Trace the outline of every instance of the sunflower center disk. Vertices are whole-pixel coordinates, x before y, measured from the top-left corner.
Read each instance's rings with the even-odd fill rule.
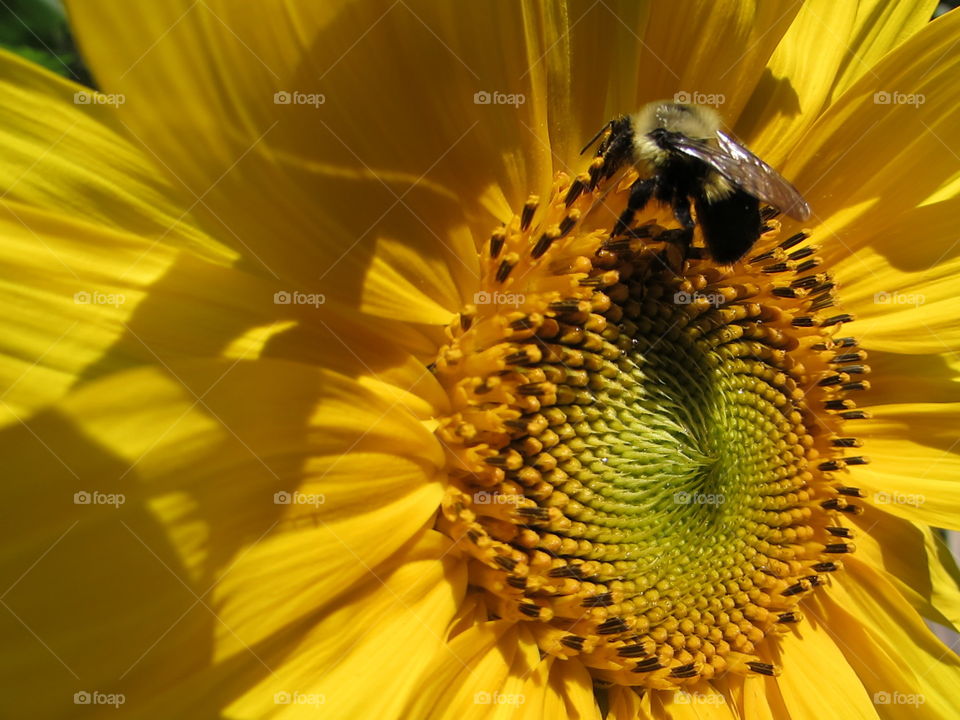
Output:
[[[854,550],[838,513],[860,510],[849,498],[861,495],[841,477],[865,458],[840,456],[859,442],[840,433],[842,422],[866,417],[847,396],[866,387],[864,357],[851,338],[835,337],[847,315],[829,316],[833,285],[825,274],[811,272],[820,264],[804,233],[778,243],[778,225],[771,211],[755,257],[731,268],[716,267],[695,246],[685,259],[665,216],[648,215],[618,238],[609,236],[632,178],[593,186],[587,173],[573,180],[559,175],[547,203],[531,197],[519,216],[493,234],[484,262],[483,288],[461,314],[434,366],[450,396],[453,410],[436,431],[449,453],[449,486],[438,525],[468,552],[471,584],[483,590],[490,616],[529,621],[542,651],[565,658],[579,656],[599,680],[667,689],[726,671],[775,674],[756,651],[765,636],[801,619],[796,604],[840,566],[836,554]]]

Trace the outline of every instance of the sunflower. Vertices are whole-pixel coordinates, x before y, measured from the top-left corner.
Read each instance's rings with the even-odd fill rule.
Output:
[[[94,92],[3,54],[0,189],[4,314],[0,442],[6,466],[3,561],[4,703],[12,717],[134,717],[663,718],[950,717],[960,662],[924,622],[959,627],[958,571],[932,528],[958,528],[956,245],[958,14],[927,23],[935,2],[512,3],[159,1],[134,5],[92,0],[69,4],[72,27],[102,91]],[[762,238],[739,263],[715,264],[700,237],[683,253],[670,209],[652,203],[615,235],[636,170],[610,175],[580,147],[612,118],[660,98],[715,106],[728,128],[805,193],[815,215],[804,225],[764,207]]]

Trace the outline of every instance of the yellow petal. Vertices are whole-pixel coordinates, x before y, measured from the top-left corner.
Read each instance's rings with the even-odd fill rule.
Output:
[[[960,257],[956,257],[950,229],[929,217],[934,213],[943,218],[955,218],[960,205],[960,199],[938,203],[938,207],[925,206],[905,213],[902,223],[913,227],[909,233],[898,233],[892,228],[883,230],[869,246],[850,249],[849,254],[829,265],[840,288],[840,301],[844,310],[852,313],[858,322],[853,326],[868,350],[921,354],[941,354],[955,351],[960,345],[960,332],[955,321],[955,279],[960,270]],[[904,258],[904,243],[913,249],[912,257]],[[913,234],[920,235],[915,243],[906,241]]]
[[[405,718],[404,705],[423,692],[418,673],[438,658],[454,663],[442,637],[462,598],[466,580],[463,562],[451,552],[450,540],[429,529],[413,544],[379,567],[370,568],[363,580],[350,593],[333,603],[319,607],[307,622],[286,627],[269,644],[279,648],[286,644],[290,653],[263,658],[274,669],[227,708],[227,717],[256,719],[266,717],[291,718],[316,717],[318,712],[334,717]],[[210,677],[194,684],[197,693],[205,693]],[[371,659],[375,662],[376,672],[371,674]],[[390,649],[405,648],[404,652],[384,651]],[[184,711],[189,713],[190,704],[184,703]]]
[[[914,210],[958,176],[955,152],[944,146],[960,116],[955,75],[960,59],[960,50],[954,45],[960,16],[949,14],[928,25],[888,54],[835,101],[799,141],[781,171],[807,196],[815,215],[810,224],[821,241],[828,268],[854,250],[871,245],[881,253],[897,244],[910,243],[910,236],[922,237],[915,227],[908,237],[893,237],[886,233],[905,213]],[[784,229],[789,232],[799,224],[788,221]],[[890,251],[893,257],[902,257],[902,249]],[[850,264],[857,263],[855,251]]]
[[[507,718],[514,717],[517,710],[530,701],[525,694],[525,681],[541,663],[537,646],[525,628],[503,621],[474,624],[449,642],[445,650],[437,654],[417,679],[421,692],[411,697],[403,717],[464,719]]]
[[[870,72],[880,58],[926,24],[932,15],[936,0],[919,3],[891,2],[884,0],[856,3],[837,3],[830,0],[805,2],[768,62],[761,79],[734,128],[756,153],[777,168],[798,140],[824,110],[858,78]]]
[[[928,24],[938,4],[937,0],[924,0],[909,3],[874,0],[858,4],[855,31],[850,40],[850,52],[847,59],[838,70],[833,96],[837,97],[859,78],[870,72],[872,67],[889,52]]]
[[[523,71],[543,50],[528,46],[537,33],[528,33],[519,4],[453,8],[435,3],[384,4],[360,2],[324,4],[273,1],[249,7],[219,0],[199,4],[182,0],[135,10],[109,2],[70,3],[71,18],[86,58],[103,87],[127,95],[123,118],[190,190],[205,199],[197,212],[229,229],[225,239],[259,268],[357,306],[361,289],[356,279],[370,275],[376,244],[386,237],[406,244],[445,275],[438,284],[447,287],[470,284],[474,238],[463,231],[465,218],[477,219],[485,235],[549,177],[549,149],[531,141],[529,130],[540,125],[543,92],[533,92],[531,76]],[[505,200],[494,212],[477,204],[491,185],[502,188]],[[475,104],[475,93],[511,95],[513,104]],[[292,102],[276,104],[275,93]],[[431,296],[443,307],[445,295]]]
[[[856,556],[878,572],[890,583],[926,618],[946,626],[960,626],[960,572],[949,550],[939,536],[926,525],[920,525],[884,512],[883,506],[865,502],[863,514],[856,517],[854,521],[861,530],[855,533]]]
[[[869,402],[874,405],[924,403],[930,402],[945,403],[960,402],[960,358],[954,354],[944,355],[937,354],[927,355],[891,353],[872,349],[867,359],[874,377],[883,378],[883,382],[873,384],[869,392]]]
[[[117,348],[150,287],[164,276],[176,262],[179,253],[171,247],[73,220],[68,220],[18,204],[0,203],[0,262],[5,278],[0,284],[0,293],[4,306],[13,311],[2,313],[0,378],[5,389],[0,410],[3,424],[8,424],[59,398],[85,375],[123,367],[149,359],[150,351],[134,341]],[[177,319],[173,326],[201,342],[203,336]],[[199,260],[211,268],[211,274],[223,271],[220,267]],[[182,354],[197,345],[185,345],[177,349]]]
[[[850,431],[864,439],[864,454],[871,459],[870,465],[853,467],[849,481],[873,493],[870,500],[892,514],[938,527],[957,528],[960,524],[956,510],[960,503],[960,460],[955,429],[960,415],[960,403],[915,403],[869,407],[874,419],[853,424]]]
[[[806,611],[808,617],[797,629],[785,635],[777,645],[768,649],[773,662],[782,667],[782,674],[773,681],[778,686],[788,718],[809,719],[834,716],[837,699],[843,698],[843,718],[858,718],[864,720],[877,720],[878,714],[857,671],[853,669],[835,637],[832,624]]]
[[[609,704],[609,710],[608,717],[614,720],[648,720],[652,717],[648,711],[649,703],[649,692],[644,699],[634,688],[622,686],[613,686],[608,690]]]
[[[425,291],[424,285],[451,281],[450,274],[437,262],[430,263],[412,248],[398,241],[382,239],[377,244],[366,279],[362,286],[363,300],[361,309],[379,317],[405,321],[446,326],[453,318],[452,310],[461,307],[464,303],[457,288],[451,284]],[[442,304],[432,298],[443,298]]]
[[[846,564],[846,571],[838,575],[834,584],[822,600],[823,610],[840,647],[884,718],[947,718],[954,717],[956,688],[960,678],[960,659],[939,641],[897,591],[869,566],[853,557]]]
[[[188,247],[222,263],[234,255],[224,246],[199,231],[189,209],[197,203],[175,180],[165,183],[151,154],[126,128],[117,113],[118,98],[97,93],[70,82],[6,52],[0,50],[0,91],[6,100],[0,108],[0,144],[4,160],[0,169],[0,192],[5,201],[64,217],[149,238],[151,243]],[[22,223],[28,231],[32,223],[24,217]],[[52,262],[69,262],[51,257]]]
[[[601,714],[593,690],[593,682],[587,669],[577,660],[565,661],[552,657],[546,657],[527,678],[522,691],[524,701],[512,716],[520,720],[538,720],[542,718],[567,718],[579,720],[601,720]]]
[[[144,709],[157,694],[221,663],[209,703],[226,704],[268,671],[257,658],[287,654],[295,646],[277,639],[280,629],[309,628],[323,607],[346,602],[359,584],[384,563],[430,523],[443,490],[430,477],[443,458],[431,434],[382,387],[293,363],[263,360],[251,363],[196,363],[127,371],[93,383],[25,423],[0,431],[12,502],[4,505],[2,571],[5,582],[4,636],[8,645],[2,673],[18,691],[7,703],[22,715],[65,714],[76,691],[121,692]]]
[[[799,4],[773,3],[752,0],[748,2],[734,1],[684,5],[680,12],[675,4],[651,3],[650,17],[644,31],[639,94],[648,101],[685,93],[691,97],[685,101],[700,104],[716,104],[722,115],[731,120],[739,115],[770,57],[800,9]],[[716,96],[717,103],[699,98],[695,95]]]
[[[742,701],[741,710],[743,717],[756,718],[756,720],[776,720],[780,718],[791,717],[788,713],[780,688],[776,679],[768,677],[757,676],[744,678],[740,683],[742,690]]]
[[[78,384],[133,365],[174,362],[185,357],[247,359],[270,356],[319,365],[353,375],[369,374],[431,400],[417,414],[428,417],[444,406],[444,395],[424,366],[429,360],[414,361],[404,348],[418,349],[432,360],[437,343],[415,335],[411,330],[364,318],[327,302],[321,305],[277,303],[276,293],[291,294],[289,289],[235,268],[218,265],[187,251],[19,205],[0,204],[0,265],[8,279],[0,284],[0,301],[17,311],[3,314],[0,323],[0,378],[5,389],[0,406],[0,424],[10,424],[53,402]],[[423,404],[411,397],[406,404]]]
[[[654,718],[662,718],[672,720],[699,720],[703,719],[730,720],[737,717],[736,710],[729,702],[727,697],[707,682],[701,682],[676,691],[656,691],[651,694],[651,706]]]
[[[584,169],[579,150],[611,116],[636,112],[643,104],[665,98],[716,105],[721,115],[732,123],[747,100],[772,52],[799,9],[799,4],[752,2],[719,2],[704,4],[641,3],[628,0],[581,5],[570,3],[556,13],[562,30],[543,58],[534,63],[535,70],[545,64],[550,90],[550,143],[555,152],[556,169],[571,172]]]

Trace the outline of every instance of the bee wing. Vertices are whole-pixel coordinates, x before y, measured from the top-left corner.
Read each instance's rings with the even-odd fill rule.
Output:
[[[805,200],[793,186],[771,167],[734,139],[722,131],[718,131],[717,136],[721,149],[744,167],[751,168],[742,176],[745,181],[739,183],[743,189],[764,201],[776,207],[797,220],[805,221],[811,217],[811,209]],[[738,182],[736,178],[727,178],[734,182]]]
[[[811,215],[811,208],[795,188],[771,167],[724,132],[717,131],[718,149],[698,141],[681,136],[672,142],[677,149],[708,164],[728,180],[751,195],[781,210],[797,220],[806,221]]]

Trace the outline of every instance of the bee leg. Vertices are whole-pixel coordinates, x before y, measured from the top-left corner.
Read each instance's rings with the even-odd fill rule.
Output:
[[[673,210],[675,218],[684,228],[691,229],[696,227],[692,217],[690,202],[689,198],[684,196],[676,198],[673,204]]]
[[[637,212],[643,209],[647,204],[656,190],[656,178],[647,178],[636,180],[631,186],[626,208],[621,214],[612,232],[613,237],[623,233],[632,223]]]
[[[690,253],[694,232],[692,227],[684,227],[664,231],[656,238],[666,243],[663,253],[663,263],[676,273],[680,273],[686,260]]]

